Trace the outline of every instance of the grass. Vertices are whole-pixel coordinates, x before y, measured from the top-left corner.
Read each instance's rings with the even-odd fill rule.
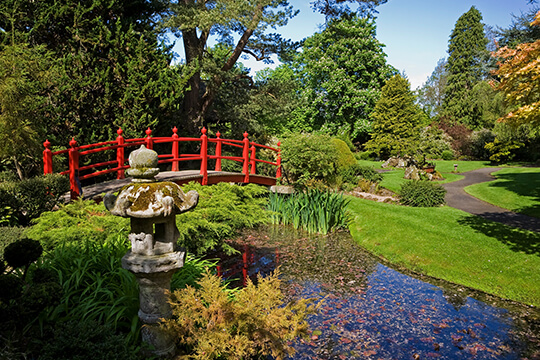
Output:
[[[513,228],[486,220],[449,207],[429,208],[414,208],[374,202],[353,197],[348,207],[353,215],[353,220],[350,226],[352,236],[364,248],[394,264],[431,276],[476,289],[505,298],[540,307],[540,234]]]
[[[454,164],[458,164],[458,172],[465,172],[491,166],[489,161],[465,161],[449,160],[451,161],[443,160],[435,160],[436,170],[442,173],[451,173],[454,169]],[[365,166],[372,166],[376,169],[382,169],[381,166],[384,161],[361,160],[357,160],[358,164]]]
[[[466,192],[475,197],[492,204],[512,211],[540,218],[540,168],[507,168],[494,173],[497,180],[473,185],[465,188]]]

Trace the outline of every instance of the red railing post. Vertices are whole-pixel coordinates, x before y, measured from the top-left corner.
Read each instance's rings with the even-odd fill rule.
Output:
[[[176,126],[173,128],[172,143],[172,153],[173,159],[171,171],[179,171],[179,160],[178,162],[179,156],[179,149],[178,140],[179,136],[177,135],[178,130]]]
[[[281,147],[281,142],[278,142],[277,144],[278,148],[276,164],[277,166],[276,175],[276,179],[280,179],[282,177],[281,160],[281,150],[280,145]]]
[[[42,145],[46,148],[43,152],[44,173],[45,174],[52,174],[53,172],[52,159],[52,152],[50,149],[50,143],[47,138],[47,140]]]
[[[216,146],[216,153],[215,151],[216,156],[215,171],[221,171],[221,167],[222,145],[220,137],[221,135],[219,131],[216,134],[216,141],[217,139]]]
[[[70,194],[71,200],[76,200],[81,194],[80,184],[79,179],[79,153],[76,140],[73,137],[69,144],[71,147],[69,151],[69,160]]]
[[[248,133],[244,131],[243,137],[244,135],[243,144],[243,165],[244,183],[249,183],[249,161],[250,163],[249,146]]]
[[[152,131],[148,126],[148,128],[145,132],[147,136],[146,136],[145,140],[146,144],[146,148],[151,149],[153,149],[153,141],[151,136],[152,132]]]
[[[208,181],[207,167],[208,153],[207,154],[208,146],[208,139],[206,134],[207,130],[203,127],[201,131],[202,132],[201,139],[201,154],[200,152],[201,159],[201,163],[200,174],[203,176],[202,181],[202,185],[207,185]]]
[[[252,144],[250,151],[251,155],[250,156],[250,174],[254,175],[255,173],[256,175],[256,150],[255,145]]]
[[[125,177],[125,171],[122,167],[124,166],[125,158],[124,154],[125,152],[124,146],[123,146],[125,141],[122,135],[123,131],[120,127],[117,131],[118,136],[116,140],[118,146],[117,149],[117,164],[118,168],[117,173],[117,179],[124,179]]]

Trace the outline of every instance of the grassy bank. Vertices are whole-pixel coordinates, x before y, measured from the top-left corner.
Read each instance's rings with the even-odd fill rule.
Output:
[[[391,205],[353,198],[348,206],[354,219],[350,227],[352,236],[363,247],[395,264],[403,266],[427,275],[463,285],[505,298],[540,307],[540,234],[516,229],[486,220],[449,207],[431,208],[415,208]]]
[[[507,168],[492,174],[498,179],[494,181],[477,184],[465,188],[465,191],[471,195],[494,205],[513,211],[540,218],[540,168]]]

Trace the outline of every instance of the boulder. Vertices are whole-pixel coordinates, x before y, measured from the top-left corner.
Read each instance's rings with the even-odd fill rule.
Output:
[[[418,168],[416,166],[412,165],[413,166],[410,166],[405,169],[405,173],[404,178],[407,179],[416,180],[420,180],[420,177]]]
[[[392,156],[394,157],[391,157],[387,160],[381,165],[382,168],[391,167],[397,167],[399,162],[399,159],[400,158]]]

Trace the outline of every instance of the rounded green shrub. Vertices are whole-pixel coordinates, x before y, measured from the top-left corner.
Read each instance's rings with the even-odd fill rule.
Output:
[[[347,168],[356,164],[356,160],[354,156],[346,142],[342,140],[337,138],[332,138],[332,142],[336,148],[338,156],[337,163],[337,170],[339,171],[343,169]]]
[[[405,183],[401,186],[400,197],[400,202],[405,205],[416,207],[433,207],[441,205],[445,203],[446,189],[439,184],[436,184],[429,181],[411,181]]]
[[[10,267],[16,268],[23,267],[27,266],[35,261],[40,257],[43,252],[43,248],[39,242],[35,240],[25,238],[9,244],[4,251],[4,259]]]
[[[446,150],[442,152],[441,157],[444,160],[452,160],[454,159],[454,155],[452,151],[450,150]]]

